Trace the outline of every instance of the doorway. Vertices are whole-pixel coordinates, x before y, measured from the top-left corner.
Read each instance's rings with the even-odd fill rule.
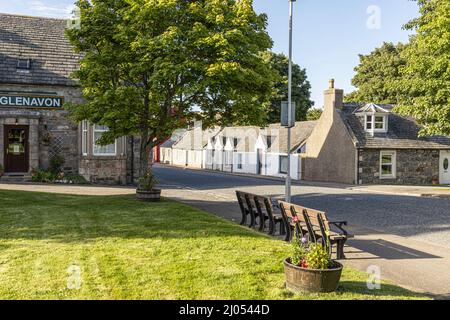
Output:
[[[29,126],[8,125],[4,125],[4,167],[5,173],[27,173],[29,170]]]
[[[441,151],[440,162],[440,183],[443,184],[450,184],[450,152],[448,151]]]

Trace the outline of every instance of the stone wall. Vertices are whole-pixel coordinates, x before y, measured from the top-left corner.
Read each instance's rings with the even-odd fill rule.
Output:
[[[80,163],[79,174],[86,178],[89,181],[93,183],[110,184],[126,184],[127,182],[126,172],[127,164],[127,156],[113,157],[101,157],[97,156],[95,157],[81,157]]]
[[[431,184],[433,177],[439,177],[439,150],[426,150],[404,149],[396,150],[396,178],[390,179],[380,179],[380,149],[366,149],[359,152],[359,179],[362,184],[393,184],[418,185]]]
[[[0,122],[7,124],[24,124],[30,126],[30,136],[29,140],[30,150],[30,170],[39,168],[42,169],[48,169],[51,158],[58,154],[65,158],[63,169],[66,173],[73,174],[78,173],[78,163],[79,159],[78,144],[78,126],[69,120],[67,116],[67,111],[60,109],[30,108],[2,107],[0,110]],[[77,87],[57,86],[53,86],[1,84],[0,91],[8,93],[28,93],[37,95],[41,94],[63,96],[65,102],[78,103],[82,102],[82,96],[80,91]],[[3,140],[0,136],[0,164],[3,164]],[[0,126],[0,135],[3,136],[3,126]]]

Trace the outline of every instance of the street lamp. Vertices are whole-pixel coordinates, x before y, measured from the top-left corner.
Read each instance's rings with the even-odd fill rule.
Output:
[[[291,178],[290,174],[291,146],[291,128],[293,121],[295,126],[295,119],[296,118],[292,119],[292,50],[293,46],[292,42],[293,24],[293,5],[296,0],[289,0],[290,9],[289,14],[289,56],[288,79],[288,109],[287,146],[287,152],[288,156],[287,165],[286,188],[285,193],[285,202],[291,202]]]

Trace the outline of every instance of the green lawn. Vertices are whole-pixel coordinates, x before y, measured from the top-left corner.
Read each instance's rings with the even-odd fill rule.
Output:
[[[284,290],[284,276],[282,262],[289,252],[289,246],[282,241],[274,240],[245,228],[176,202],[166,201],[156,204],[147,204],[136,201],[133,196],[76,196],[8,191],[0,191],[0,298],[7,299],[292,299],[403,299],[420,298],[420,296],[393,285],[383,284],[381,290],[369,291],[366,287],[366,274],[345,268],[339,292],[332,294],[295,296]],[[81,284],[79,289],[68,289],[67,284],[73,285],[77,267],[81,272]]]

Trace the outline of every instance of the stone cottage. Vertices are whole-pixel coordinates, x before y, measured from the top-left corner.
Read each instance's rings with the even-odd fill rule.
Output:
[[[393,106],[370,104],[365,105],[343,104],[343,90],[335,89],[333,79],[325,93],[324,112],[306,142],[305,180],[339,182],[353,184],[412,184],[416,185],[437,183],[450,184],[450,138],[441,136],[419,137],[420,126],[412,118],[401,116],[393,111]]]
[[[77,69],[79,56],[74,53],[70,44],[64,35],[66,20],[57,19],[0,14],[0,164],[3,168],[6,177],[11,176],[29,178],[33,169],[47,169],[52,158],[58,156],[64,159],[63,170],[68,174],[80,174],[90,181],[96,182],[119,183],[123,184],[134,180],[136,165],[137,138],[125,137],[116,140],[114,144],[101,146],[95,143],[108,128],[85,122],[78,124],[72,122],[64,108],[65,102],[78,103],[82,101],[81,90],[71,78],[71,73]]]

